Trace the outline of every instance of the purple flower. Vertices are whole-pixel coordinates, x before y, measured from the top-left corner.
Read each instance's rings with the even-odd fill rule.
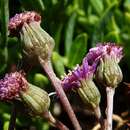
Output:
[[[10,19],[8,28],[10,32],[11,36],[13,34],[14,35],[18,35],[19,32],[24,24],[27,23],[27,24],[33,22],[34,21],[38,23],[38,21],[40,25],[41,20],[41,16],[37,13],[33,11],[28,12],[30,11],[26,12],[23,13],[17,14],[12,18]]]
[[[91,66],[94,62],[97,63],[98,63],[99,59],[104,57],[105,56],[110,56],[112,59],[113,57],[118,64],[119,62],[123,56],[122,52],[123,48],[114,44],[115,43],[105,43],[103,44],[97,44],[97,46],[93,48],[90,49],[86,57],[88,61],[88,62]]]
[[[15,73],[6,74],[4,78],[0,80],[0,100],[7,101],[14,99],[18,97],[19,97],[19,91],[24,91],[26,90],[28,85],[26,84],[28,84],[26,80],[22,74],[18,72],[13,72]]]
[[[96,70],[96,68],[100,59],[106,57],[104,56],[109,56],[117,62],[115,63],[119,63],[119,62],[123,56],[122,51],[123,48],[114,44],[115,43],[106,43],[102,44],[97,44],[97,46],[93,48],[91,48],[85,58],[84,58],[81,66],[78,66],[72,71],[67,75],[66,75],[62,81],[63,86],[65,90],[76,88],[80,87],[81,86],[80,83],[81,80],[86,79],[84,80],[92,79],[93,75],[93,74]]]
[[[117,86],[122,80],[122,76],[123,78],[122,72],[118,64],[122,58],[123,56],[123,48],[114,44],[115,43],[107,43],[105,44],[98,44],[97,47],[92,48],[90,49],[88,54],[87,54],[86,58],[89,64],[90,65],[94,65],[95,63],[96,69],[96,74],[95,79],[96,77],[97,81],[101,83],[105,86],[117,87]]]
[[[83,60],[83,61],[81,66],[77,65],[77,67],[72,71],[70,71],[68,75],[66,75],[62,81],[62,86],[63,86],[65,90],[75,89],[76,88],[81,87],[81,81],[83,80],[87,80],[92,79],[94,71],[95,71],[95,65],[90,66],[89,64],[88,66],[88,62],[86,58],[86,56]]]
[[[84,103],[88,109],[92,110],[93,108],[93,110],[97,107],[99,106],[100,101],[100,97],[101,97],[100,93],[98,89],[93,81],[93,75],[95,71],[95,64],[94,64],[91,66],[89,65],[86,56],[83,60],[83,61],[81,66],[77,66],[74,70],[67,75],[66,75],[62,81],[62,85],[64,90],[66,91],[75,90],[75,92],[79,95],[81,99]]]

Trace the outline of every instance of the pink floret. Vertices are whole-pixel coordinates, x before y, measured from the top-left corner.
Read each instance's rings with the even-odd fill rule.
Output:
[[[11,35],[17,35],[17,32],[18,34],[24,24],[25,23],[29,23],[34,21],[37,22],[41,22],[41,16],[37,13],[33,11],[29,11],[27,12],[22,13],[18,14],[17,14],[13,17],[10,19],[8,27],[9,30]]]
[[[18,72],[16,72],[12,73],[6,74],[4,78],[0,80],[0,100],[6,101],[14,99],[19,97],[19,92],[22,91],[26,91],[26,90],[28,87],[28,83],[27,81],[22,74]]]

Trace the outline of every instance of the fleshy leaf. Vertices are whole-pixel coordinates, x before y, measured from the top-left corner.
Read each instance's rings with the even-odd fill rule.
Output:
[[[68,56],[71,50],[71,46],[73,42],[73,36],[75,24],[76,19],[76,15],[77,17],[76,13],[73,13],[70,18],[67,24],[65,35],[65,54]]]
[[[81,33],[83,34],[78,35],[75,39],[71,47],[71,52],[70,50],[68,62],[69,67],[72,67],[77,64],[81,63],[81,62],[87,51],[87,41],[88,37],[86,33]]]

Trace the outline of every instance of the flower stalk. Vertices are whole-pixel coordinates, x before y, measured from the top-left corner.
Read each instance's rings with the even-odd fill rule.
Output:
[[[42,114],[44,115],[40,115],[42,116],[48,120],[51,125],[52,123],[52,125],[60,130],[68,130],[70,129],[66,127],[63,123],[58,120],[55,119],[49,111],[46,112]]]
[[[70,71],[62,80],[62,86],[66,91],[69,90],[69,91],[73,90],[79,95],[81,99],[84,103],[84,104],[88,110],[95,112],[95,114],[97,118],[101,125],[102,129],[103,130],[103,120],[101,120],[101,114],[99,106],[101,96],[100,93],[93,80],[93,76],[95,69],[95,64],[91,65],[88,65],[88,62],[86,57],[85,57],[82,62],[82,64],[81,66],[77,65],[78,66],[73,69],[75,70]]]
[[[115,90],[115,88],[107,87],[106,86],[107,98],[107,108],[106,113],[107,117],[106,130],[112,130],[112,122],[113,108],[113,101]]]
[[[99,106],[97,106],[94,110],[94,112],[99,123],[101,128],[101,130],[104,130],[105,129],[105,125],[104,120],[101,114],[101,111]]]
[[[51,63],[51,61],[44,62],[39,56],[40,65],[41,64],[44,69],[46,73],[50,79],[53,85],[54,86],[58,96],[59,96],[60,99],[62,104],[63,105],[65,110],[70,118],[70,121],[71,119],[73,125],[75,129],[76,130],[81,130],[81,128],[77,119],[71,106],[62,87],[61,82],[56,76],[53,70]]]
[[[113,43],[104,43],[106,44],[101,44],[97,45],[97,47],[92,48],[87,55],[87,58],[89,62],[89,64],[93,64],[95,62],[97,67],[96,71],[96,75],[95,76],[97,81],[105,87],[106,87],[107,99],[107,114],[106,112],[107,117],[106,130],[112,130],[112,123],[113,105],[113,99],[115,91],[115,89],[122,80],[123,79],[123,75],[121,69],[119,65],[119,63],[123,56],[123,48],[120,46],[118,46]]]
[[[15,129],[16,119],[16,108],[14,104],[13,103],[11,114],[9,125],[9,126],[8,130],[14,130]]]

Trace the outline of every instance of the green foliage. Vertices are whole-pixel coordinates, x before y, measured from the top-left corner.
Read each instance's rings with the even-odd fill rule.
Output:
[[[0,41],[1,46],[3,46],[3,52],[2,57],[4,58],[4,62],[7,63],[8,59],[8,50],[7,46],[8,42],[7,44],[8,40],[8,27],[9,15],[8,0],[1,0],[0,3],[0,10],[1,14],[0,12],[1,20],[1,25],[2,23],[1,30],[1,39],[0,37],[1,41],[1,43]],[[7,66],[5,63],[2,67],[1,69],[0,67],[0,71],[3,71]]]
[[[8,24],[9,14],[11,18],[15,14],[19,12],[25,11],[32,10],[39,12],[42,16],[42,21],[41,25],[55,40],[55,48],[52,57],[53,65],[56,73],[59,77],[64,74],[66,69],[73,68],[76,64],[81,63],[82,59],[86,54],[89,48],[95,46],[99,42],[114,42],[124,46],[125,57],[124,65],[125,63],[130,72],[130,64],[129,60],[130,56],[130,28],[129,30],[130,24],[130,0],[13,0],[14,2],[6,0],[0,0],[0,75],[2,75],[6,72],[10,70],[12,64],[16,64],[16,66],[22,66],[25,62],[22,56],[22,46],[19,40],[15,38],[8,37]],[[31,77],[31,82],[45,88],[50,91],[52,90],[52,87],[49,85],[48,80],[42,73],[39,66],[33,68],[33,73],[29,73],[27,77]],[[45,122],[43,124],[41,120],[36,121],[32,120],[31,123],[35,123],[38,130],[45,130],[49,129],[49,125]],[[4,118],[3,115],[4,112],[9,113],[11,110],[5,109],[5,105],[0,104],[0,116]],[[6,130],[8,125],[8,120],[6,120],[4,126],[4,130]],[[26,125],[26,120],[21,120],[23,126]],[[17,63],[23,63],[20,65]],[[21,69],[20,67],[16,69]],[[7,107],[10,108],[10,106]]]
[[[82,33],[78,35],[74,40],[71,46],[70,50],[71,50],[68,56],[68,63],[67,64],[71,67],[75,66],[77,64],[81,63],[81,62],[87,51],[87,34],[86,33]]]

